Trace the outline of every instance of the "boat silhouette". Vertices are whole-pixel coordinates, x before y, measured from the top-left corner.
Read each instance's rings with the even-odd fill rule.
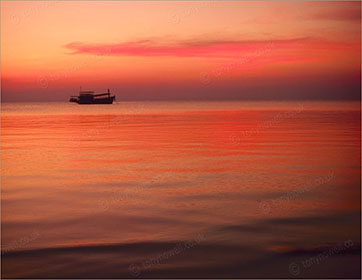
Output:
[[[74,102],[80,104],[112,104],[115,99],[115,95],[111,96],[110,90],[108,88],[107,93],[103,93],[95,94],[94,91],[84,91],[80,90],[79,95],[80,96],[71,96],[69,102]]]

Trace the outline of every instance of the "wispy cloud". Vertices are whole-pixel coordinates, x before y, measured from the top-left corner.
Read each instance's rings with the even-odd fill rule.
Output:
[[[356,8],[358,9],[350,9],[330,10],[323,11],[311,15],[310,18],[316,20],[321,20],[342,21],[352,21],[360,22],[361,20],[361,9]]]
[[[278,40],[212,40],[200,41],[196,40],[172,43],[168,43],[160,44],[153,40],[145,40],[108,44],[97,44],[78,42],[72,42],[64,46],[71,51],[71,54],[88,54],[105,56],[162,56],[185,57],[232,57],[254,51],[262,46],[272,43],[276,45],[285,46],[289,46],[298,45],[310,42],[313,39],[306,37],[297,38]]]

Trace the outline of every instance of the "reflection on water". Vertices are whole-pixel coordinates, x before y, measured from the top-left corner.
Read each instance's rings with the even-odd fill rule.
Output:
[[[360,277],[360,159],[360,103],[338,102],[145,102],[129,102],[112,105],[80,105],[64,103],[2,103],[1,127],[2,217],[2,277],[14,277],[131,278],[138,277]]]

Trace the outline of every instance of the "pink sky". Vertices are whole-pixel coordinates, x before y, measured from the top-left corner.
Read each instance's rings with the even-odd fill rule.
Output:
[[[109,87],[119,100],[183,99],[337,99],[360,99],[361,67],[361,2],[329,2],[267,1],[251,2],[246,1],[166,2],[67,1],[41,2],[1,1],[1,23],[2,101],[67,101],[69,95],[76,94],[80,88],[102,91]]]

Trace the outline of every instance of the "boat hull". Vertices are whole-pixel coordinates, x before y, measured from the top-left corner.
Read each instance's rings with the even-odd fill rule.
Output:
[[[112,97],[100,98],[99,98],[91,100],[76,100],[75,102],[82,105],[100,104],[112,104],[115,98],[115,96],[110,96]]]

